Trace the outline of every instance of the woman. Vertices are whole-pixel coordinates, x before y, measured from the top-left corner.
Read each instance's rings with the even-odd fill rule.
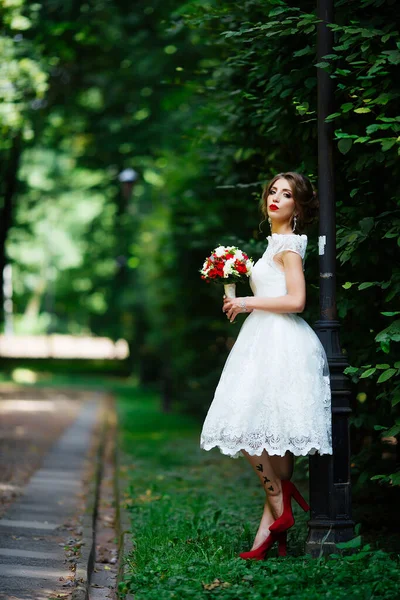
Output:
[[[244,559],[263,559],[276,540],[279,554],[286,555],[286,532],[294,523],[291,505],[292,495],[306,511],[308,506],[290,480],[293,472],[294,456],[313,454],[331,454],[331,396],[329,370],[324,349],[313,329],[297,314],[304,310],[306,293],[303,265],[308,236],[295,233],[315,218],[318,206],[316,195],[308,178],[298,173],[288,172],[276,175],[265,188],[262,197],[262,210],[271,227],[267,250],[253,268],[249,283],[255,296],[224,299],[223,309],[231,323],[241,313],[251,313],[244,323],[226,362],[201,434],[201,446],[205,451],[218,446],[222,453],[235,457],[243,454],[251,465],[265,490],[266,498],[262,517],[251,551],[239,554]]]

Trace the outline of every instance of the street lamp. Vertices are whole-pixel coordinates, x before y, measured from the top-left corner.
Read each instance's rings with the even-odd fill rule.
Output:
[[[128,202],[132,194],[133,189],[134,185],[138,179],[138,173],[134,169],[130,168],[126,168],[119,173],[118,178],[121,184],[121,192],[124,199]]]
[[[131,168],[125,168],[117,175],[120,183],[120,189],[116,199],[117,211],[115,224],[116,234],[116,259],[117,269],[113,291],[114,306],[119,307],[118,330],[118,337],[124,336],[128,342],[131,367],[133,358],[138,359],[132,348],[134,336],[135,338],[135,346],[137,346],[138,331],[140,327],[140,319],[138,315],[140,308],[133,304],[133,310],[128,310],[126,305],[125,292],[129,285],[130,289],[135,289],[136,279],[135,272],[128,269],[128,263],[129,247],[136,238],[138,229],[138,219],[134,218],[137,212],[137,205],[131,203],[134,187],[139,178],[138,172]]]
[[[121,185],[120,194],[117,205],[118,209],[117,214],[117,227],[119,243],[118,247],[120,251],[116,259],[119,269],[122,270],[126,264],[126,243],[125,226],[126,216],[129,211],[129,205],[133,192],[134,186],[138,179],[138,174],[133,168],[126,168],[119,173],[118,178]]]
[[[319,235],[320,295],[320,317],[315,326],[315,330],[325,348],[331,375],[333,455],[310,455],[310,492],[311,518],[308,524],[309,532],[305,551],[315,557],[335,552],[337,543],[347,541],[354,536],[354,524],[351,517],[350,447],[348,420],[350,411],[350,389],[348,379],[342,372],[348,364],[341,350],[339,335],[340,324],[337,319],[336,302],[336,237],[333,144],[333,122],[325,122],[326,117],[334,112],[334,83],[327,72],[319,67],[317,71],[318,83],[318,186],[320,202]],[[317,9],[318,13],[317,48],[318,62],[322,61],[322,57],[333,52],[333,31],[326,25],[333,22],[333,0],[319,0]]]

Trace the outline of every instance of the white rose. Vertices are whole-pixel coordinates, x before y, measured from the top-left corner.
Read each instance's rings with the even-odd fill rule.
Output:
[[[219,246],[215,251],[215,255],[218,257],[222,257],[226,252],[226,248],[223,246]]]
[[[233,259],[228,259],[225,263],[223,269],[224,277],[226,277],[232,274],[233,269],[232,268],[235,261],[235,259],[231,258]]]

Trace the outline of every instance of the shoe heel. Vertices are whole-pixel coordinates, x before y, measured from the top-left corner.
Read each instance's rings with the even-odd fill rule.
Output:
[[[278,538],[278,556],[283,557],[287,556],[287,533],[285,530]]]
[[[292,491],[292,495],[293,497],[302,509],[306,512],[310,510],[309,506],[303,497],[294,485],[293,484]]]

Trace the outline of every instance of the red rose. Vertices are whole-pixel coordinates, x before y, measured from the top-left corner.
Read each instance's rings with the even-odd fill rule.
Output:
[[[247,270],[246,266],[242,263],[237,263],[239,264],[235,264],[235,267],[239,273],[244,274],[248,271]]]

